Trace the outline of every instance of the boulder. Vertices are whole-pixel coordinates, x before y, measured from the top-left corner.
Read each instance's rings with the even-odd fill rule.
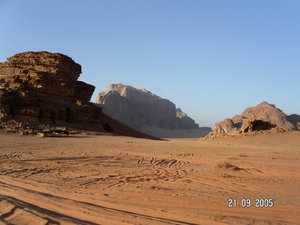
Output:
[[[97,103],[103,108],[103,112],[117,120],[133,128],[139,129],[143,126],[149,126],[166,129],[170,129],[183,128],[187,129],[192,128],[199,128],[198,124],[179,109],[176,109],[175,104],[168,100],[155,95],[144,89],[138,89],[131,86],[120,84],[111,84],[106,91],[99,93],[97,100]]]

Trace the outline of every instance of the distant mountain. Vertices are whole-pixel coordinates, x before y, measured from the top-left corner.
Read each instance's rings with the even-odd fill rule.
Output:
[[[131,86],[120,84],[111,84],[106,91],[99,93],[97,102],[103,108],[103,112],[117,120],[131,127],[139,129],[144,126],[148,126],[165,129],[192,129],[199,128],[198,124],[180,109],[176,109],[175,104],[168,100],[158,96],[145,89],[138,89]]]
[[[209,136],[226,135],[233,135],[241,133],[247,133],[256,131],[261,130],[267,130],[276,129],[282,131],[300,130],[300,116],[296,114],[293,114],[289,116],[273,105],[265,101],[261,103],[256,106],[247,108],[241,115],[237,115],[231,118],[215,124],[215,129],[211,132]]]

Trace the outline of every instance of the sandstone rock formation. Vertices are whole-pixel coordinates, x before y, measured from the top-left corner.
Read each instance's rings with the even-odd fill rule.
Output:
[[[229,135],[234,135],[242,133],[249,133],[254,131],[265,130],[271,130],[273,127],[280,131],[300,130],[300,116],[295,114],[288,116],[279,109],[274,105],[267,102],[263,102],[255,107],[250,107],[245,110],[241,115],[237,115],[230,119],[226,119],[223,121],[215,124],[215,129],[208,136]]]
[[[121,84],[111,84],[106,91],[99,93],[97,101],[103,108],[103,112],[129,126],[139,129],[143,126],[149,126],[166,129],[171,129],[182,128],[186,129],[195,128],[199,128],[198,124],[179,109],[176,109],[175,104],[168,100],[155,95],[144,89],[139,89]]]
[[[77,80],[81,72],[81,66],[73,61],[70,57],[59,53],[39,52],[25,52],[12,56],[5,62],[0,64],[0,128],[14,127],[10,130],[17,130],[26,127],[41,127],[41,125],[54,126],[61,126],[71,128],[100,131],[113,131],[125,135],[150,138],[153,138],[130,128],[116,121],[102,113],[102,109],[94,104],[89,102],[95,88],[96,87]]]
[[[97,125],[93,124],[93,120],[99,120],[99,114],[102,110],[92,105],[89,101],[94,90],[94,86],[78,81],[77,80],[81,72],[81,66],[65,55],[56,53],[40,52],[24,52],[8,58],[8,61],[0,64],[0,96],[1,120],[10,119],[26,120],[37,123],[63,124],[64,125],[69,123],[81,127],[80,123],[84,127]]]

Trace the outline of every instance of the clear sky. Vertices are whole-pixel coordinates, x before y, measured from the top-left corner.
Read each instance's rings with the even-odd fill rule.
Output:
[[[210,126],[224,119],[241,113],[246,107],[258,104],[265,100],[276,105],[287,113],[300,113],[300,1],[295,0],[115,0],[0,0],[0,62],[5,61],[7,57],[23,51],[40,51],[59,52],[70,56],[84,68],[80,79],[97,87],[92,100],[95,101],[97,93],[104,90],[112,83],[122,83],[139,88],[144,88],[164,98],[169,99],[198,122],[200,126]]]

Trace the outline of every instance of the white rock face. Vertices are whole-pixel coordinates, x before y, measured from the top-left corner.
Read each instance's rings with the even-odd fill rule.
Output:
[[[177,111],[175,104],[168,100],[155,95],[144,89],[138,89],[131,86],[120,84],[111,84],[106,91],[99,93],[97,101],[103,108],[103,112],[121,122],[127,125],[138,129],[145,125],[159,128],[168,129],[185,128],[183,129],[199,128],[198,124],[179,109]]]

